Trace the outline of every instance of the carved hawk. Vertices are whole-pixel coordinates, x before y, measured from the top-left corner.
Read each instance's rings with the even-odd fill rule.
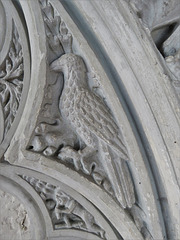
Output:
[[[87,82],[87,72],[86,67],[81,57],[69,52],[53,62],[50,66],[51,70],[58,72],[63,72],[64,76],[64,87],[60,99],[59,106],[63,119],[68,122],[73,131],[77,134],[86,145],[86,147],[81,151],[75,152],[71,147],[63,147],[62,152],[68,157],[71,153],[76,163],[76,167],[78,170],[78,166],[82,161],[82,157],[86,156],[95,149],[99,150],[100,158],[111,183],[116,196],[123,208],[127,207],[131,208],[135,201],[134,190],[129,171],[125,160],[129,160],[128,158],[127,151],[122,139],[121,133],[108,108],[100,97],[93,93],[89,88]]]

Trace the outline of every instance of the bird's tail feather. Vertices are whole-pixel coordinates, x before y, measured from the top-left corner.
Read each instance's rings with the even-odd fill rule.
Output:
[[[130,174],[127,164],[124,160],[120,159],[118,159],[118,162],[115,162],[116,167],[117,171],[119,174],[120,183],[122,186],[123,191],[125,200],[126,200],[126,207],[131,208],[132,206],[135,202],[134,186],[133,185]]]
[[[131,208],[135,201],[134,189],[130,174],[127,165],[125,161],[120,158],[115,161],[115,160],[110,151],[108,146],[105,143],[101,142],[100,145],[101,151],[101,155],[102,163],[108,176],[109,180],[110,181],[115,194],[115,196],[123,208]]]

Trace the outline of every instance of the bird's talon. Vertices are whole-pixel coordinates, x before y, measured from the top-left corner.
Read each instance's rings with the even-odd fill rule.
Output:
[[[80,155],[79,151],[74,150],[72,147],[68,146],[67,146],[63,148],[62,148],[59,154],[58,153],[58,158],[62,160],[66,160],[64,159],[69,158],[73,159],[74,166],[77,171],[80,170],[81,166],[81,153]]]

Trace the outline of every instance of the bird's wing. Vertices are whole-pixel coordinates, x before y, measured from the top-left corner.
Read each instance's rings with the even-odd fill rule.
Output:
[[[108,178],[111,184],[114,191],[114,193],[117,199],[123,208],[131,208],[135,202],[134,186],[133,185],[128,167],[126,162],[118,157],[117,159],[111,156],[110,151],[109,153],[109,148],[106,144],[101,141],[99,145],[102,151],[102,158],[100,158],[100,161],[104,161],[102,163],[105,170],[108,176]]]
[[[1,102],[1,99],[0,102],[0,145],[2,141],[4,136],[4,114]]]
[[[78,109],[78,117],[84,126],[87,126],[90,131],[97,137],[104,141],[107,144],[113,148],[115,148],[118,153],[122,155],[120,156],[126,160],[127,160],[127,153],[126,148],[120,136],[120,134],[119,129],[110,113],[108,108],[102,100],[101,98],[87,90],[87,91],[83,92],[80,97],[77,105]]]

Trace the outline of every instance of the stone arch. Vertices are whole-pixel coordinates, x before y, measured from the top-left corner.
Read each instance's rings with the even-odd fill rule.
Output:
[[[136,9],[124,1],[60,1],[43,0],[39,1],[19,1],[19,11],[25,16],[20,20],[27,26],[25,30],[29,43],[31,59],[31,75],[24,73],[31,83],[25,85],[27,101],[22,97],[24,107],[23,111],[18,110],[15,120],[19,124],[16,128],[13,124],[9,131],[15,132],[12,139],[7,135],[7,146],[3,148],[3,140],[1,145],[3,160],[11,164],[7,167],[2,163],[0,168],[13,172],[17,169],[29,178],[29,174],[40,181],[42,177],[47,184],[56,183],[67,186],[65,192],[81,196],[75,201],[81,204],[81,198],[87,199],[82,206],[96,218],[100,212],[107,230],[105,235],[101,239],[155,239],[176,239],[178,235],[178,229],[179,217],[177,207],[179,200],[179,187],[178,183],[179,169],[178,162],[179,154],[178,145],[180,133],[179,128],[179,105],[175,90],[171,84],[170,75],[151,37],[149,29],[143,26],[136,13]],[[82,58],[86,67],[89,91],[93,92],[101,98],[112,117],[112,121],[117,127],[128,155],[127,168],[121,169],[116,161],[124,161],[114,152],[112,144],[108,145],[110,158],[104,157],[102,149],[98,148],[85,159],[81,158],[79,166],[75,165],[75,159],[86,147],[76,131],[62,116],[59,104],[64,87],[65,75],[55,73],[50,68],[52,62],[69,52]],[[132,208],[123,207],[116,197],[116,192],[119,186],[123,185],[121,177],[120,183],[116,182],[112,173],[113,171],[117,177],[123,175],[124,181],[132,181],[133,187],[130,194],[134,194],[135,202]],[[47,229],[46,236],[72,239],[72,234],[78,238],[91,239],[92,236],[86,225],[86,232],[73,228],[68,230],[67,225],[61,231]],[[66,146],[71,146],[63,159],[60,154]],[[80,77],[82,65],[73,71]],[[110,159],[110,165],[105,166],[106,159]],[[25,34],[22,38],[23,45],[26,40]],[[12,3],[8,1],[9,6],[13,9]],[[99,239],[100,235],[96,234],[95,238]],[[18,29],[23,25],[18,23]],[[124,192],[129,195],[128,189]],[[99,136],[95,141],[100,141]],[[110,167],[112,172],[107,171]],[[9,144],[8,150],[4,152]]]

